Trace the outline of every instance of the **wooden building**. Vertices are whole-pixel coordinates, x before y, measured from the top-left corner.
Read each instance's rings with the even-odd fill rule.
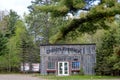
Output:
[[[41,67],[40,65],[41,70],[41,74],[44,75],[51,74],[60,75],[60,76],[64,75],[79,74],[81,72],[83,72],[85,74],[90,75],[94,74],[94,68],[96,61],[96,45],[94,44],[49,44],[47,45],[41,45],[40,47],[40,51]]]

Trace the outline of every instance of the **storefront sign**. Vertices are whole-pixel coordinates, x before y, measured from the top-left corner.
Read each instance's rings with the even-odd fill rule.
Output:
[[[55,52],[57,53],[58,52],[64,53],[62,52],[65,51],[77,53],[81,53],[82,49],[73,48],[63,47],[59,48],[55,47],[51,49],[47,49],[46,52],[47,54]]]

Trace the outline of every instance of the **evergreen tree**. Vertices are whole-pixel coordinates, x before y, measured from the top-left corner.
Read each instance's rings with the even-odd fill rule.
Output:
[[[3,55],[5,55],[7,52],[7,38],[3,36],[3,35],[0,31],[0,56]]]
[[[100,4],[98,5],[94,5],[93,7],[89,8],[88,12],[83,14],[85,14],[85,16],[82,16],[76,19],[75,17],[71,22],[69,22],[65,25],[61,27],[61,29],[55,34],[57,35],[54,35],[51,41],[51,43],[54,43],[59,40],[63,38],[69,33],[73,31],[77,31],[76,30],[81,33],[89,33],[93,32],[92,33],[96,32],[97,29],[107,29],[110,27],[104,22],[108,21],[106,22],[110,22],[114,19],[113,18],[115,15],[120,13],[119,7],[120,7],[119,3],[115,0],[102,0]],[[53,17],[64,16],[69,12],[74,14],[72,15],[74,15],[77,11],[82,10],[84,9],[87,3],[89,3],[89,1],[87,0],[61,0],[57,2],[57,5],[41,6],[36,6],[35,8],[36,12],[38,10],[47,12],[51,12],[51,14]]]
[[[30,12],[30,14],[25,17],[26,19],[26,23],[27,23],[29,28],[28,29],[31,35],[34,37],[36,44],[47,44],[51,41],[49,41],[51,36],[55,34],[56,34],[57,31],[58,33],[59,27],[60,25],[64,25],[67,21],[63,20],[63,17],[56,18],[52,18],[50,17],[50,13],[48,12],[43,12],[38,10],[38,11],[33,8],[36,8],[34,7],[38,5],[41,6],[46,6],[54,4],[58,1],[56,0],[34,0],[36,1],[32,1],[32,3],[28,8]]]
[[[114,52],[114,47],[113,47],[116,43],[114,33],[116,32],[114,31],[109,31],[108,33],[104,33],[106,34],[104,38],[103,37],[103,41],[100,48],[97,49],[97,59],[96,70],[97,74],[104,75],[111,75],[112,73],[112,69],[113,65],[111,63],[110,65],[108,60],[110,59],[108,59],[110,55],[111,57]]]
[[[15,11],[11,10],[10,11],[8,17],[7,24],[8,32],[6,33],[9,33],[5,36],[9,37],[15,34],[15,29],[16,29],[15,25],[17,21],[18,19],[19,21],[19,17]]]
[[[47,44],[46,43],[48,44],[49,42],[49,38],[48,40],[49,36],[49,24],[50,24],[48,20],[49,18],[49,17],[47,13],[45,13],[38,11],[34,11],[34,6],[37,5],[45,5],[49,3],[47,1],[37,0],[36,0],[31,2],[33,3],[29,6],[28,7],[28,8],[30,12],[30,14],[26,16],[26,24],[27,22],[29,29],[28,27],[29,32],[34,38],[34,40],[36,44],[40,44],[40,42]]]
[[[120,60],[119,62],[120,58],[120,54],[119,56],[120,52],[120,45],[119,47],[120,43],[120,35],[119,37],[120,33],[120,28],[118,24],[119,24],[118,22],[116,26],[116,22],[111,23],[115,25],[112,25],[110,30],[108,31],[106,32],[108,33],[104,33],[105,35],[102,39],[102,44],[100,45],[99,46],[97,50],[97,58],[96,69],[96,73],[100,75],[120,75],[120,67],[119,69],[120,65]]]

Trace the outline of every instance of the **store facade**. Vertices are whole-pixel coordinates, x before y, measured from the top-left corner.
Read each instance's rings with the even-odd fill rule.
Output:
[[[47,45],[41,45],[40,48],[40,56],[41,62],[40,71],[42,75],[53,74],[62,76],[74,74],[79,74],[82,70],[84,74],[90,75],[94,74],[94,68],[96,61],[96,45],[94,44],[49,44]]]

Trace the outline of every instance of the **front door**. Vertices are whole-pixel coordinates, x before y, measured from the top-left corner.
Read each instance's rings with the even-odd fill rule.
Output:
[[[69,62],[64,61],[66,62],[58,62],[58,75],[61,76],[69,75]]]

